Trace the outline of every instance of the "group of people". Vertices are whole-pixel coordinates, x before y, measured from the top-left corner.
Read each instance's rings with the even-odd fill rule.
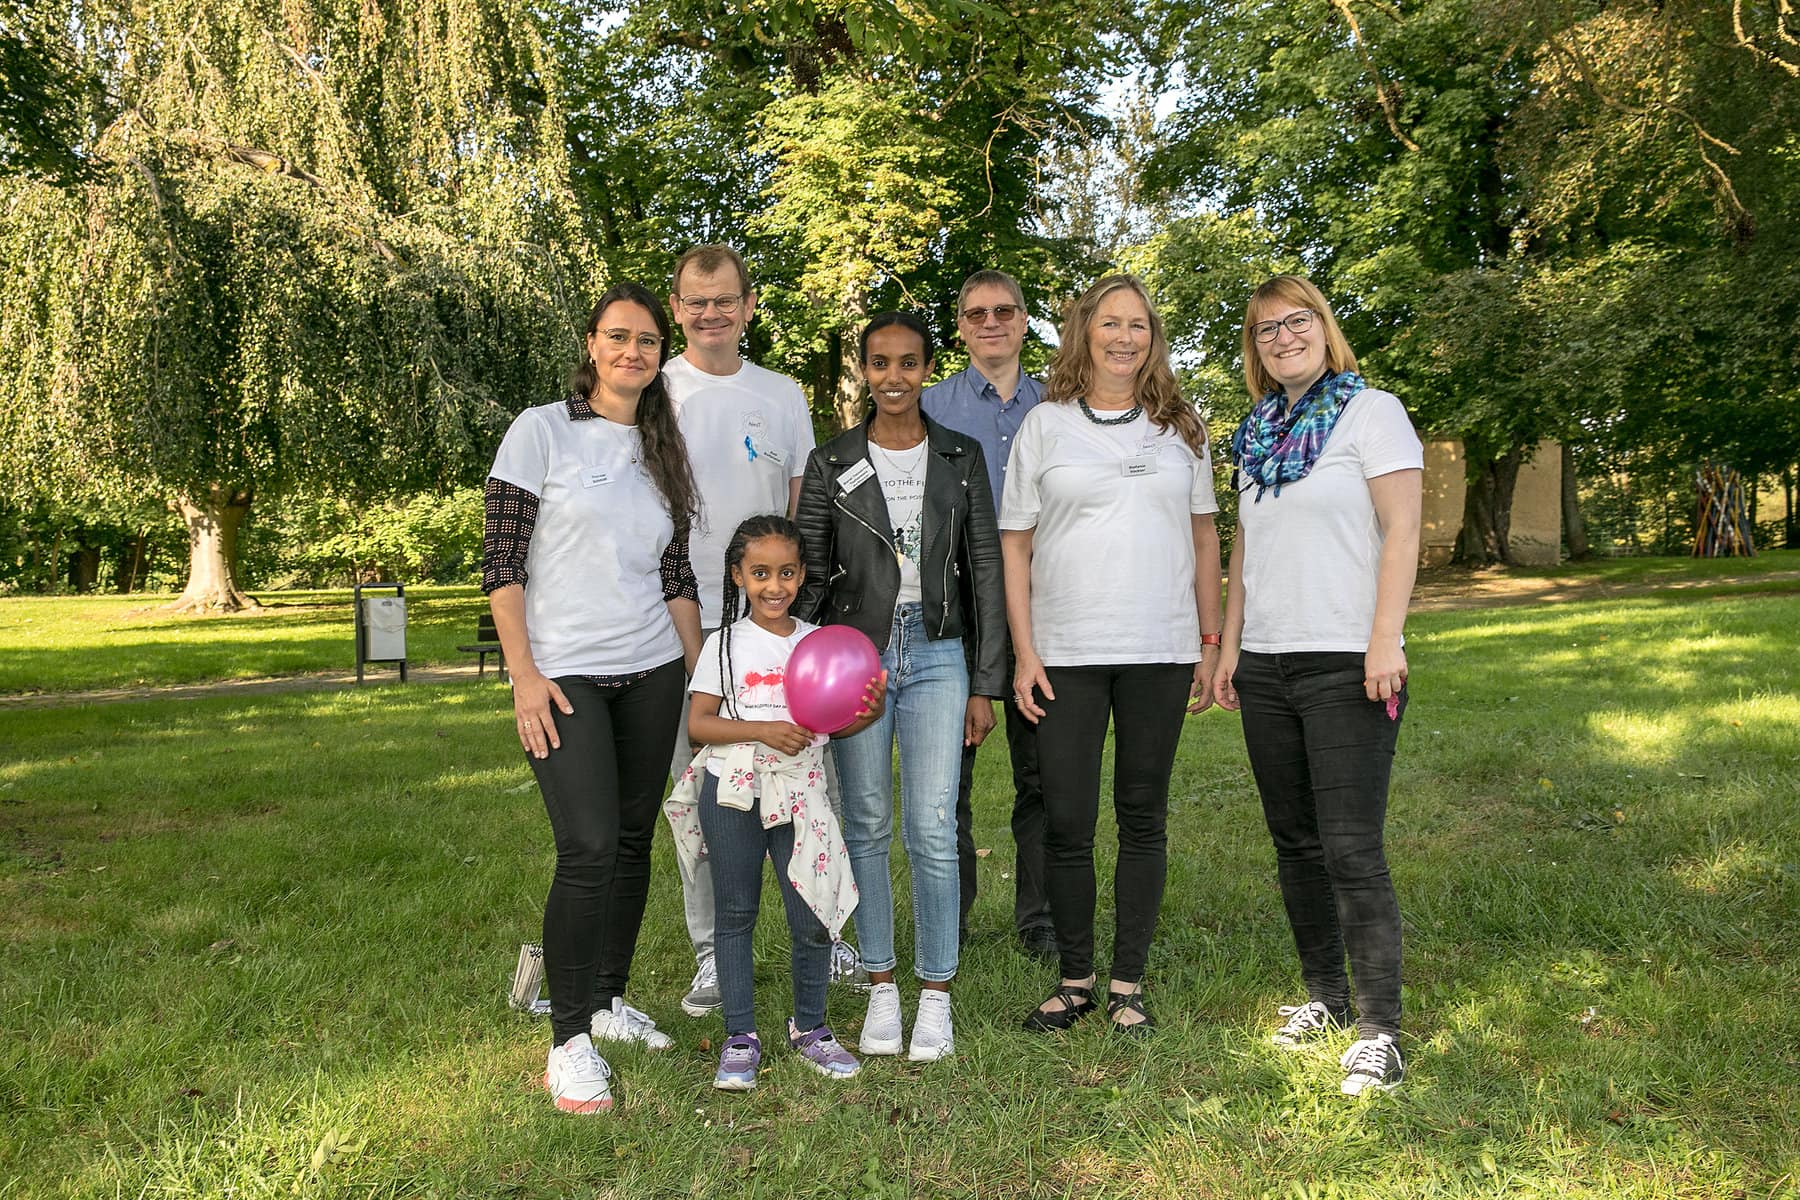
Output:
[[[785,1039],[800,1061],[835,1079],[861,1070],[826,1022],[826,987],[852,919],[869,990],[857,1051],[933,1062],[955,1052],[951,993],[977,882],[970,800],[975,759],[1003,703],[1014,787],[1015,929],[1022,949],[1059,965],[1051,995],[1023,1015],[1026,1030],[1063,1031],[1100,1009],[1117,1035],[1145,1039],[1157,1026],[1143,987],[1167,872],[1167,795],[1185,716],[1215,704],[1240,712],[1307,994],[1279,1011],[1274,1044],[1298,1047],[1355,1026],[1342,1062],[1347,1095],[1400,1083],[1400,921],[1382,845],[1389,771],[1407,693],[1402,631],[1417,558],[1422,448],[1398,399],[1366,384],[1325,297],[1304,277],[1276,276],[1248,300],[1242,338],[1250,410],[1230,444],[1239,515],[1223,606],[1211,445],[1195,406],[1181,398],[1162,321],[1142,283],[1126,274],[1101,278],[1070,306],[1043,382],[1020,369],[1029,314],[1018,282],[1000,271],[977,271],[960,290],[955,323],[970,365],[936,384],[933,328],[915,313],[880,313],[860,332],[858,358],[870,401],[866,420],[818,446],[799,385],[739,355],[757,300],[741,256],[726,246],[700,246],[678,260],[667,308],[640,284],[615,284],[594,305],[567,398],[522,412],[505,436],[487,484],[483,580],[513,680],[516,731],[543,793],[557,852],[542,930],[553,1034],[544,1082],[560,1110],[589,1113],[611,1106],[610,1071],[594,1042],[671,1043],[624,995],[649,887],[652,834],[660,812],[672,829],[697,973],[681,1007],[692,1016],[724,1009],[717,1088],[754,1088],[761,1065],[750,952],[766,859],[774,868],[790,933],[793,1004]],[[793,722],[784,695],[789,655],[817,626],[859,629],[881,656],[853,722],[827,737]],[[1113,947],[1103,1003],[1096,997],[1094,844],[1109,724],[1118,840]],[[909,1039],[900,995],[890,863],[896,746],[918,989]],[[671,360],[669,312],[681,326],[686,348]]]

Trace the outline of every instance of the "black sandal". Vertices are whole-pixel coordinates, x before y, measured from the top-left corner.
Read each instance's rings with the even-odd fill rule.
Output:
[[[1067,1030],[1098,1007],[1092,999],[1092,985],[1085,987],[1060,984],[1052,998],[1060,1000],[1063,1006],[1060,1010],[1045,1010],[1041,1008],[1034,1008],[1023,1021],[1023,1029],[1036,1032],[1047,1032]]]
[[[1106,1008],[1113,1032],[1132,1037],[1147,1037],[1154,1029],[1157,1023],[1145,1007],[1143,991],[1121,993],[1109,991]],[[1115,1018],[1126,1009],[1138,1013],[1144,1019],[1131,1023],[1122,1023]]]

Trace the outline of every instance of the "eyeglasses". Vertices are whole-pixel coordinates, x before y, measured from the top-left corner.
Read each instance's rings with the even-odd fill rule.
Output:
[[[638,350],[647,353],[656,353],[664,340],[660,335],[645,333],[635,335],[629,330],[621,328],[610,328],[595,331],[613,347],[623,349],[635,340]]]
[[[690,316],[701,316],[709,305],[716,308],[721,315],[729,316],[737,311],[743,298],[743,294],[724,294],[711,297],[677,297],[678,301],[684,313]]]
[[[1021,311],[1021,306],[1013,304],[1001,304],[990,307],[976,307],[963,310],[961,318],[972,324],[979,326],[985,324],[990,313],[999,322],[1003,324],[1012,321]]]
[[[1316,318],[1316,314],[1310,310],[1301,309],[1280,320],[1263,321],[1252,325],[1251,330],[1255,341],[1259,343],[1273,342],[1278,336],[1280,329],[1285,326],[1288,331],[1296,335],[1304,334],[1311,328]]]

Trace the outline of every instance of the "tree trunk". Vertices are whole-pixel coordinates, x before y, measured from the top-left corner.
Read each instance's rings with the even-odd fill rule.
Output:
[[[1576,561],[1585,560],[1591,557],[1591,549],[1585,531],[1585,525],[1579,502],[1578,481],[1572,448],[1565,444],[1563,448],[1561,478],[1561,504],[1564,535],[1570,559]]]
[[[253,500],[251,490],[214,485],[203,494],[180,496],[170,505],[186,519],[190,543],[190,572],[185,590],[169,608],[183,612],[231,612],[260,605],[240,590],[236,580],[239,527]]]
[[[817,398],[821,408],[832,412],[839,431],[848,429],[861,422],[865,414],[861,393],[860,382],[853,355],[847,353],[846,338],[842,331],[834,330],[827,335],[827,349],[820,359],[816,376]]]
[[[1795,505],[1796,478],[1794,468],[1791,466],[1783,470],[1784,497],[1785,501],[1784,531],[1784,544],[1786,548],[1793,549],[1800,545],[1797,536]]]
[[[1509,539],[1512,499],[1522,456],[1516,449],[1498,458],[1483,461],[1475,465],[1476,472],[1467,482],[1462,526],[1453,553],[1453,561],[1469,566],[1484,566],[1496,563],[1511,563]]]
[[[114,573],[114,587],[120,593],[128,593],[134,590],[143,562],[147,547],[147,531],[129,535],[122,549]]]
[[[69,558],[69,584],[75,593],[87,593],[94,590],[99,575],[100,552],[97,547],[78,545]]]

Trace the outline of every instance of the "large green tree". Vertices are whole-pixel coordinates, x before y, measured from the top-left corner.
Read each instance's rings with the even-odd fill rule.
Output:
[[[1144,249],[1187,343],[1203,357],[1205,376],[1220,387],[1237,370],[1235,338],[1248,283],[1268,269],[1304,269],[1332,295],[1368,368],[1401,390],[1426,430],[1463,439],[1470,467],[1459,555],[1476,562],[1508,557],[1506,521],[1513,475],[1539,439],[1554,436],[1583,450],[1727,457],[1752,471],[1794,462],[1796,398],[1794,237],[1800,61],[1792,16],[1783,4],[1607,3],[1330,0],[1284,7],[1170,0],[1159,9],[1167,65],[1188,83],[1149,176],[1153,194],[1187,210]]]
[[[751,332],[754,353],[805,382],[817,413],[853,417],[856,391],[845,337],[873,309],[894,306],[925,310],[951,335],[954,292],[968,272],[990,265],[1016,273],[1043,312],[1094,268],[1088,243],[1046,232],[1041,168],[1058,140],[1099,130],[1098,90],[1118,64],[1118,22],[1070,0],[1015,11],[969,0],[816,2],[787,0],[732,12],[687,0],[573,11],[557,34],[571,63],[566,91],[577,192],[608,267],[661,281],[679,250],[700,240],[724,240],[746,248],[762,291],[761,316]]]
[[[0,485],[13,498],[44,495],[103,505],[149,494],[164,497],[187,518],[193,559],[182,606],[231,609],[246,602],[234,575],[236,528],[251,503],[320,487],[368,496],[477,478],[511,412],[536,399],[572,350],[570,275],[580,257],[553,66],[529,9],[505,0],[376,0],[352,6],[321,0],[155,0],[133,3],[39,1],[43,26],[64,31],[68,55],[105,86],[108,102],[82,136],[92,178],[68,188],[20,178],[0,183],[0,249],[12,290],[0,313],[0,449],[16,467]]]

